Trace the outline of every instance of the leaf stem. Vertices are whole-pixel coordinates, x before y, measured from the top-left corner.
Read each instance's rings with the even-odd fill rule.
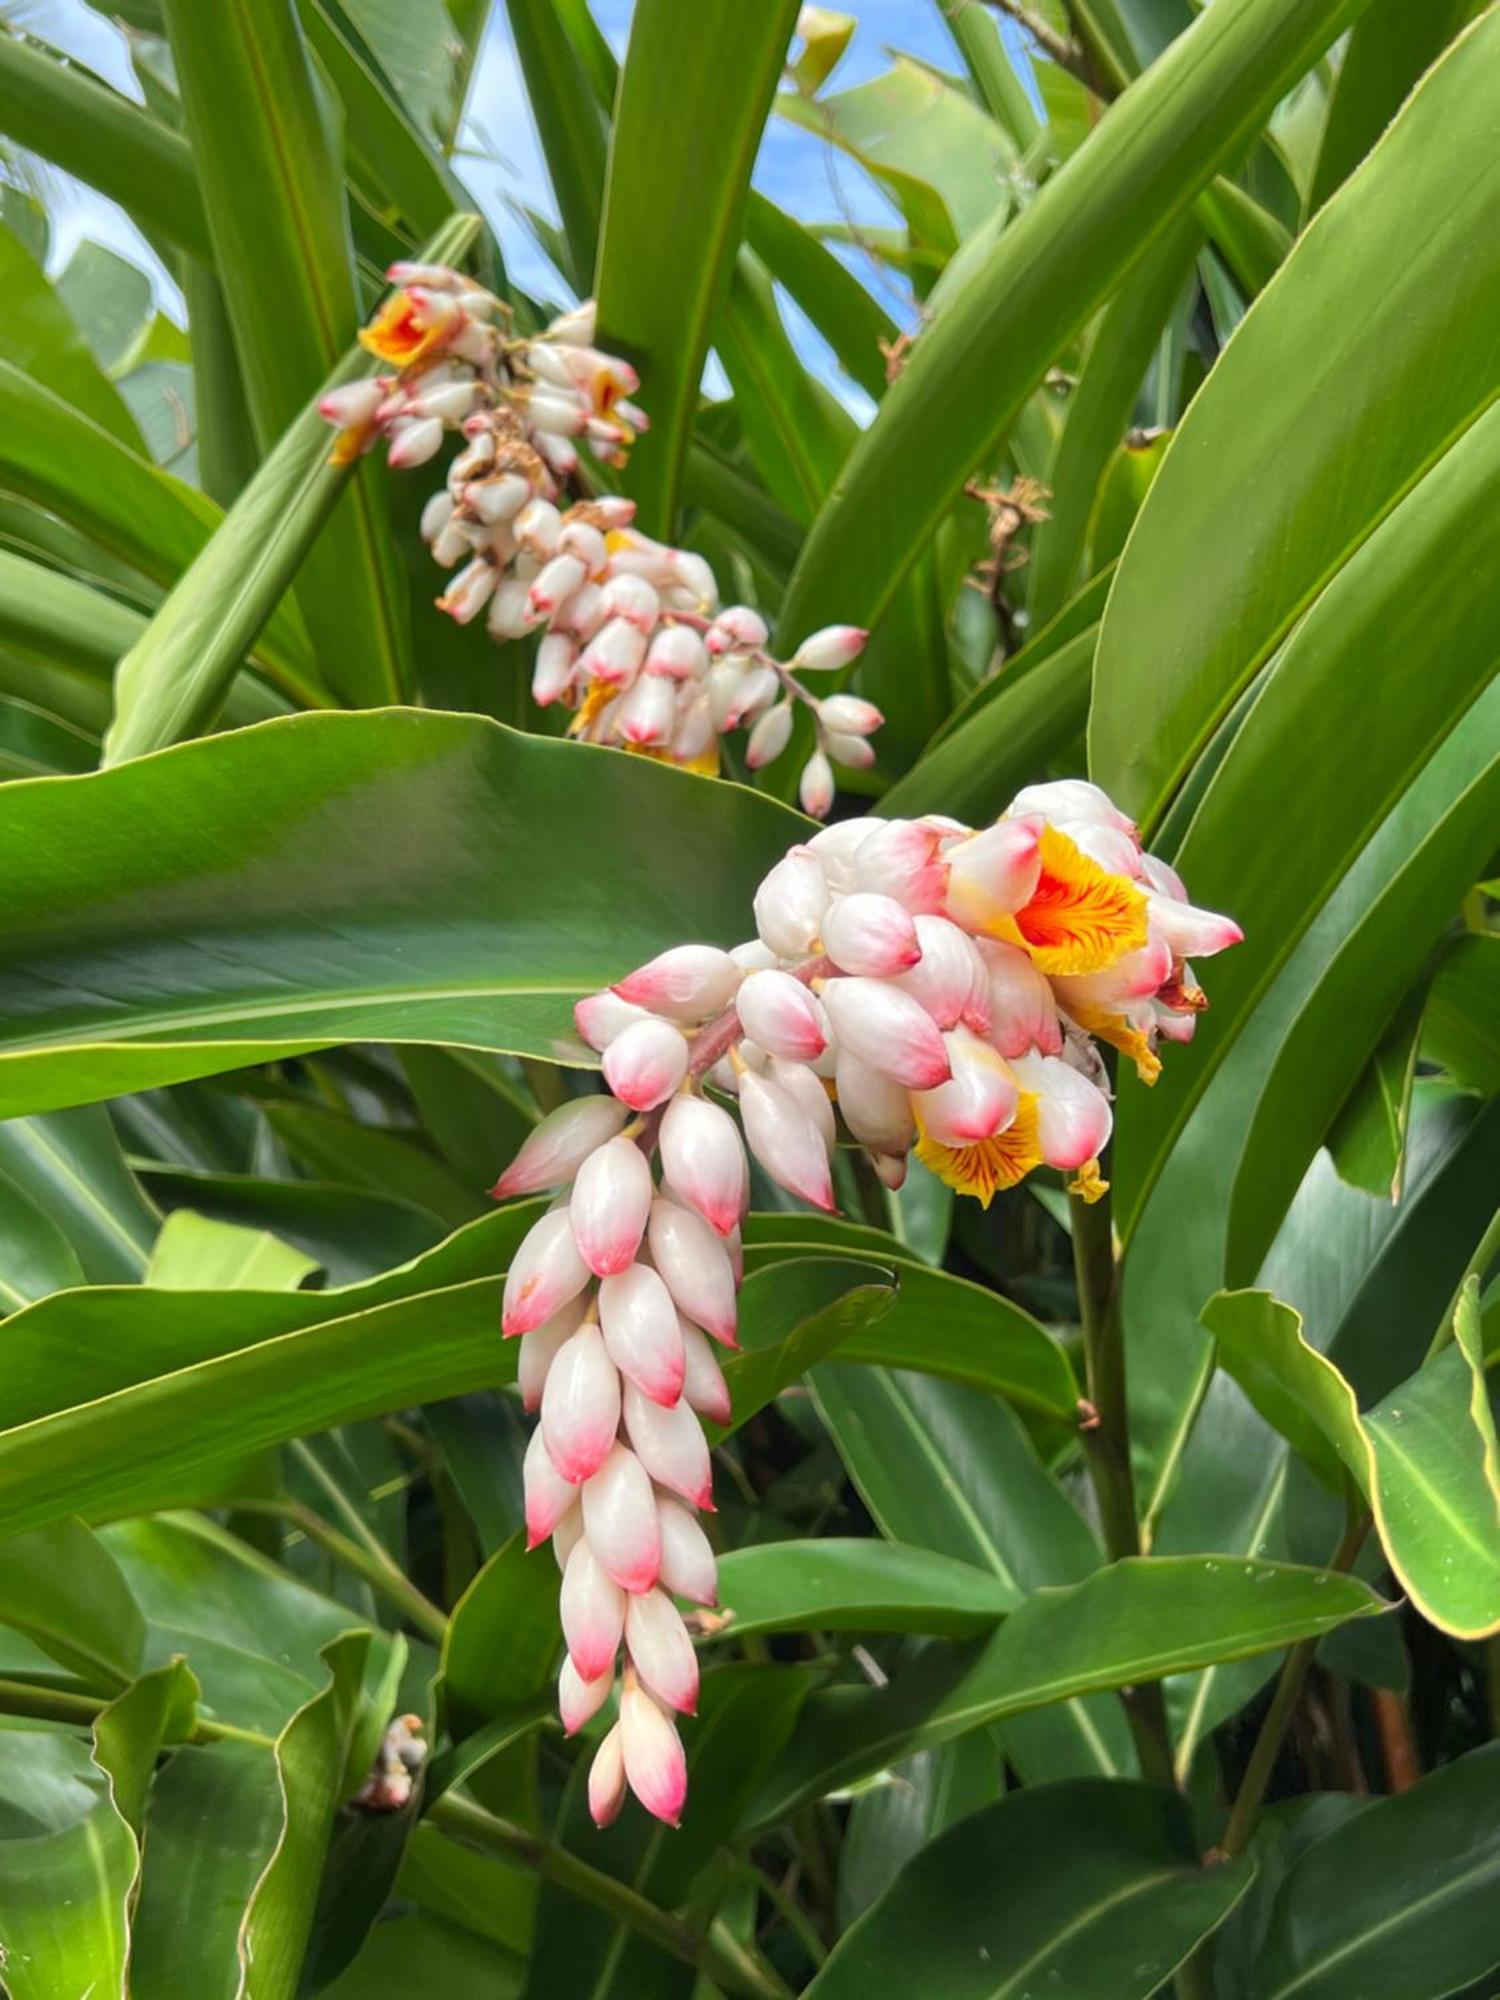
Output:
[[[1089,1408],[1082,1431],[1085,1456],[1096,1497],[1107,1551],[1113,1561],[1142,1553],[1130,1458],[1128,1392],[1118,1262],[1115,1250],[1110,1199],[1107,1192],[1090,1204],[1077,1194],[1069,1197]],[[1175,1786],[1174,1762],[1164,1699],[1158,1682],[1122,1690],[1122,1698],[1144,1775],[1159,1782]]]
[[[440,1646],[448,1631],[448,1617],[410,1581],[379,1546],[369,1549],[345,1535],[302,1502],[259,1499],[235,1500],[235,1509],[278,1517],[296,1526],[301,1532],[363,1578],[373,1590],[387,1599],[419,1632]]]
[[[622,1882],[540,1836],[448,1794],[433,1802],[425,1817],[455,1838],[517,1862],[618,1919],[708,1977],[727,1993],[750,1996],[750,2000],[791,2000],[791,1990],[759,1957],[722,1933],[717,1941],[705,1937]]]

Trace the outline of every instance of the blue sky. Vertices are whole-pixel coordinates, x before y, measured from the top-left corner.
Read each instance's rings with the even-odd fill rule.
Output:
[[[509,208],[507,197],[548,213],[555,211],[502,0],[495,0],[470,94],[469,145],[455,165],[500,237],[508,263],[520,283],[556,296],[561,286],[525,226]],[[844,217],[872,225],[896,221],[894,210],[857,165],[783,119],[770,119],[753,178],[762,191],[804,221]],[[895,48],[950,69],[959,68],[957,53],[934,0],[861,0],[842,9],[857,16],[856,32],[833,78],[833,87],[845,87],[881,73]],[[183,311],[176,286],[124,214],[89,189],[59,173],[51,178],[54,233],[51,265],[58,269],[79,241],[91,238],[113,247],[152,272],[163,308],[180,320]],[[81,60],[126,94],[140,96],[122,38],[106,19],[78,0],[11,0],[5,15]],[[857,410],[864,398],[836,372],[814,333],[788,304],[794,337],[811,362]],[[625,49],[633,0],[594,0],[595,19],[619,54]],[[883,273],[860,272],[882,288],[882,302],[899,318],[900,304]]]

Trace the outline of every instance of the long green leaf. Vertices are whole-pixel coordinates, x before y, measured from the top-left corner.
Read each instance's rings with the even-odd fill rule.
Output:
[[[118,1693],[140,1670],[145,1631],[143,1618],[116,1563],[94,1535],[78,1520],[61,1520],[0,1543],[0,1623],[19,1632],[88,1685]]]
[[[912,1750],[1086,1692],[1138,1684],[1195,1666],[1274,1650],[1388,1608],[1358,1579],[1295,1566],[1189,1557],[1123,1560],[1070,1587],[1035,1591],[983,1645],[935,1650],[882,1688],[840,1687],[813,1695],[790,1742],[756,1802],[754,1824],[772,1824],[816,1797],[876,1772]]]
[[[596,284],[602,341],[635,359],[649,388],[652,428],[635,448],[627,483],[648,533],[670,536],[675,528],[683,460],[715,309],[728,281],[740,231],[750,173],[797,14],[796,0],[772,0],[747,8],[737,0],[701,0],[688,34],[674,0],[640,0],[633,13],[612,130]]]
[[[188,130],[257,436],[266,453],[297,418],[353,340],[359,309],[339,155],[324,124],[312,67],[291,0],[233,0],[209,13],[185,0],[167,0],[165,11]],[[348,508],[329,522],[305,561],[299,599],[329,683],[352,704],[398,699],[412,687],[409,628],[400,574],[374,466],[364,465],[350,483]]]
[[[917,1632],[964,1637],[988,1630],[1019,1601],[1018,1594],[996,1576],[937,1553],[877,1541],[820,1538],[816,1541],[767,1543],[735,1551],[719,1559],[719,1599],[732,1620],[731,1637],[770,1631],[844,1630]]]
[[[1181,428],[1122,562],[1101,635],[1089,748],[1094,775],[1134,815],[1151,826],[1216,726],[1298,616],[1496,395],[1493,355],[1481,330],[1500,307],[1500,175],[1485,85],[1500,43],[1500,17],[1491,12],[1454,46],[1353,181],[1319,216],[1254,309]]]
[[[0,359],[0,484],[56,515],[155,582],[169,586],[189,567],[224,518],[214,503],[121,445],[119,441],[15,368]],[[320,706],[329,700],[314,668],[305,626],[289,604],[275,609],[254,652],[255,660],[275,683],[301,703]]]
[[[903,575],[977,463],[981,463],[1055,356],[1141,255],[1258,126],[1270,105],[1338,31],[1353,10],[1342,0],[1232,0],[1207,11],[1114,106],[1096,135],[1056,174],[937,313],[850,459],[838,494],[820,518],[792,580],[783,614],[789,637],[838,617],[871,624],[888,605]]]
[[[507,13],[526,89],[562,221],[572,269],[566,274],[583,293],[596,267],[606,161],[605,126],[586,69],[563,26],[555,0],[506,0]],[[482,121],[487,116],[482,100],[473,107]]]
[[[1169,1791],[1144,1785],[1078,1781],[1010,1795],[941,1836],[904,1869],[886,1896],[845,1936],[807,1992],[807,2000],[861,2000],[872,1990],[941,1994],[944,2000],[1016,2000],[1052,1989],[1072,2000],[1146,2000],[1243,1896],[1254,1874],[1253,1861],[1208,1868],[1201,1863],[1187,1804]]]
[[[187,143],[166,125],[76,65],[66,64],[8,29],[0,34],[0,131],[115,200],[147,227],[157,229],[194,256],[211,256],[208,229]]]
[[[0,976],[0,1070],[6,1115],[232,1068],[270,1053],[366,1039],[448,1043],[584,1059],[571,1031],[571,1003],[684,936],[731,943],[743,935],[755,883],[806,823],[763,797],[612,751],[515,734],[479,718],[399,711],[368,716],[305,716],[176,748],[81,780],[43,780],[0,788],[0,831],[11,816],[30,857],[26,882],[16,881],[4,940],[12,977]]]
[[[106,1113],[90,1106],[33,1118],[0,1121],[0,1171],[9,1186],[40,1207],[72,1248],[89,1283],[126,1283],[142,1278],[161,1219],[126,1164]]]
[[[6,312],[0,328],[0,356],[47,387],[135,451],[141,449],[140,432],[120,394],[95,361],[76,322],[59,293],[48,280],[41,264],[11,230],[0,224],[0,294],[6,298]]]
[[[330,461],[328,427],[313,406],[288,427],[202,551],[121,664],[116,685],[116,717],[105,740],[104,761],[113,764],[196,734],[215,718],[241,659],[254,645],[272,611],[299,572],[348,483],[354,467]],[[437,262],[460,263],[479,226],[475,216],[454,216],[420,254]],[[369,359],[356,346],[346,353],[328,381],[330,386],[364,373]],[[339,671],[332,678],[347,688],[349,678]]]

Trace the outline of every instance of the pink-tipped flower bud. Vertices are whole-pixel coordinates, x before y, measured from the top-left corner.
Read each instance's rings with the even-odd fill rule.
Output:
[[[455,503],[453,497],[445,490],[441,489],[429,497],[422,510],[419,522],[419,531],[423,540],[431,545],[449,524],[454,512]]]
[[[748,1181],[744,1148],[739,1129],[729,1112],[701,1097],[680,1094],[668,1105],[660,1128],[659,1141],[663,1175],[677,1199],[700,1214],[723,1237],[736,1227],[746,1204]]]
[[[687,1778],[685,1757],[676,1730],[645,1689],[636,1685],[627,1677],[620,1707],[620,1727],[624,1766],[630,1789],[651,1814],[674,1828],[679,1824],[686,1795]]]
[[[574,684],[578,649],[573,640],[560,632],[545,633],[538,646],[533,671],[531,689],[533,700],[541,707],[545,707],[566,696]]]
[[[607,616],[621,618],[649,637],[656,627],[660,612],[660,601],[657,590],[645,579],[627,572],[607,577],[601,587],[603,608]]]
[[[604,1706],[613,1690],[614,1675],[611,1670],[591,1681],[586,1681],[579,1675],[570,1655],[565,1655],[558,1679],[558,1707],[565,1734],[571,1738]],[[623,1794],[623,1763],[619,1767],[619,1783]]]
[[[660,1567],[660,1536],[655,1498],[651,1482],[639,1460],[624,1444],[615,1444],[598,1471],[582,1486],[583,1527],[588,1545],[610,1578],[628,1593],[644,1592],[654,1586]]]
[[[896,899],[870,892],[857,892],[837,900],[828,911],[823,927],[824,951],[845,974],[888,978],[914,967],[923,956],[913,916]]]
[[[1028,1055],[1017,1059],[1013,1069],[1020,1087],[1038,1098],[1038,1141],[1046,1164],[1064,1171],[1074,1171],[1097,1157],[1109,1140],[1113,1118],[1108,1100],[1096,1086],[1067,1063],[1053,1056]]]
[[[522,1335],[542,1325],[583,1290],[591,1275],[574,1242],[566,1206],[540,1217],[519,1245],[506,1276],[502,1308],[502,1332],[507,1335]]]
[[[1009,808],[1011,815],[1039,815],[1054,825],[1067,821],[1088,821],[1116,829],[1134,838],[1136,831],[1134,822],[1117,808],[1102,789],[1085,780],[1069,779],[1034,784],[1021,789]]]
[[[1003,1058],[987,1043],[961,1027],[944,1036],[952,1071],[949,1081],[932,1090],[918,1093],[914,1102],[924,1130],[941,1145],[959,1148],[981,1143],[1008,1128],[1016,1116],[1019,1098],[1016,1082]]]
[[[840,1112],[853,1135],[863,1144],[879,1154],[904,1155],[916,1137],[909,1090],[883,1073],[841,1048],[837,1060],[835,1082]]]
[[[741,985],[734,1004],[745,1033],[769,1053],[799,1062],[815,1061],[829,1043],[829,1025],[823,1009],[806,984],[783,971],[773,969],[750,973]]]
[[[770,1177],[780,1186],[827,1212],[835,1208],[828,1152],[823,1136],[801,1104],[782,1086],[747,1070],[741,1078],[740,1106],[748,1147]]]
[[[694,1412],[684,1400],[667,1409],[645,1397],[634,1385],[626,1382],[623,1401],[625,1429],[630,1445],[654,1481],[701,1509],[712,1509],[711,1467],[707,1442]]]
[[[1170,896],[1152,895],[1147,899],[1151,932],[1164,940],[1178,959],[1209,957],[1242,941],[1244,934],[1240,926],[1229,917],[1201,909]]]
[[[558,554],[549,559],[531,582],[528,592],[529,602],[534,613],[540,618],[550,617],[586,579],[585,564],[574,554]]]
[[[492,637],[502,642],[524,637],[533,630],[537,621],[531,607],[526,583],[518,577],[506,577],[500,582],[491,597],[486,629]]]
[[[687,1072],[688,1046],[683,1034],[669,1022],[650,1016],[626,1027],[611,1040],[604,1053],[603,1072],[612,1092],[637,1111],[650,1110],[674,1094]]]
[[[318,403],[319,414],[328,422],[342,429],[358,429],[371,422],[386,396],[386,385],[379,377],[350,383],[330,391]]]
[[[705,637],[708,652],[716,657],[732,651],[753,651],[764,646],[769,638],[769,629],[764,619],[756,612],[748,607],[736,605],[726,608],[715,617]]]
[[[660,1586],[672,1594],[702,1605],[713,1605],[718,1597],[716,1563],[713,1550],[693,1511],[681,1501],[660,1493],[657,1501],[662,1550]]]
[[[687,1320],[679,1315],[679,1330],[683,1344],[685,1367],[682,1395],[694,1412],[723,1427],[731,1423],[732,1401],[729,1386],[708,1338]]]
[[[765,711],[753,726],[746,746],[745,759],[747,769],[758,770],[775,761],[786,748],[791,738],[794,717],[790,701],[783,701]]]
[[[653,1204],[647,1235],[651,1256],[681,1313],[725,1346],[735,1347],[737,1323],[736,1279],[725,1245],[699,1214],[660,1197]]]
[[[572,1099],[541,1120],[489,1193],[496,1199],[511,1198],[565,1185],[590,1155],[619,1133],[629,1117],[629,1108],[602,1093]]]
[[[767,947],[783,959],[801,959],[815,950],[829,901],[828,884],[820,862],[806,847],[796,847],[771,869],[754,893],[753,908],[758,934]]]
[[[804,812],[813,818],[824,819],[832,806],[835,794],[835,784],[832,769],[827,755],[819,749],[809,757],[801,772],[798,789],[799,802]]]
[[[1037,1049],[1048,1056],[1061,1053],[1063,1039],[1053,987],[1022,949],[1002,943],[987,941],[980,947],[985,968],[990,1040],[1007,1060]]]
[[[518,1383],[524,1408],[530,1413],[539,1409],[546,1378],[554,1358],[564,1343],[581,1325],[587,1302],[581,1294],[541,1326],[521,1336],[518,1359]]]
[[[962,1022],[982,1032],[988,1017],[985,965],[972,938],[947,919],[923,914],[913,920],[920,953],[919,961],[894,982],[919,1002],[941,1030],[947,1031]]]
[[[461,625],[472,622],[488,602],[499,580],[498,570],[487,557],[478,557],[466,565],[453,579],[446,590],[436,601],[436,607]]]
[[[523,1461],[523,1497],[528,1549],[533,1549],[549,1537],[579,1499],[578,1488],[558,1471],[547,1452],[542,1432],[538,1429],[532,1433]]]
[[[740,984],[741,971],[729,953],[711,946],[683,945],[663,952],[615,984],[611,991],[637,1006],[686,1022],[702,1021],[721,1012],[730,1004]]]
[[[914,914],[934,914],[942,912],[948,874],[939,852],[943,832],[929,822],[893,820],[881,824],[858,845],[851,864],[858,888],[888,895]]]
[[[946,914],[968,931],[982,933],[996,929],[1033,897],[1040,874],[1040,837],[1043,823],[1037,818],[1006,819],[943,850],[948,869]]]
[[[549,1368],[541,1404],[541,1430],[552,1463],[564,1478],[577,1486],[592,1476],[603,1462],[615,1440],[621,1409],[620,1379],[597,1326],[585,1324],[564,1343]]]
[[[644,674],[683,683],[698,677],[706,670],[707,656],[701,637],[689,626],[668,624],[658,627],[651,639],[644,663]],[[643,582],[642,588],[651,588]]]
[[[625,1645],[632,1664],[646,1688],[678,1713],[695,1713],[700,1682],[697,1657],[681,1615],[660,1588],[631,1596],[626,1608]]]
[[[833,625],[815,632],[801,643],[790,664],[794,671],[805,672],[833,671],[849,665],[862,650],[869,635],[864,629],[847,625]]]
[[[831,1077],[836,1066],[837,1053],[831,1048],[817,1064],[808,1064],[771,1057],[761,1073],[789,1093],[811,1120],[831,1154],[836,1140],[836,1120],[823,1075]]]
[[[562,515],[554,503],[542,497],[527,497],[513,512],[513,532],[518,547],[542,563],[552,558],[559,549],[563,522]],[[510,480],[516,475],[503,475]]]
[[[704,613],[711,613],[718,604],[718,587],[712,568],[704,558],[695,552],[671,548],[668,557],[675,584],[674,597],[683,600],[676,608]]]
[[[393,427],[387,459],[391,467],[400,470],[409,469],[429,461],[441,447],[445,428],[440,419],[432,417],[400,422]]]
[[[612,1824],[623,1807],[627,1790],[621,1726],[617,1721],[601,1740],[590,1763],[587,1788],[589,1811],[596,1826],[602,1830]],[[612,1670],[607,1678],[612,1682]]]
[[[818,712],[824,727],[841,735],[862,738],[874,733],[883,725],[884,717],[874,704],[860,697],[846,693],[838,693],[819,702]]]
[[[623,1632],[626,1592],[611,1579],[585,1537],[577,1541],[564,1569],[560,1597],[560,1617],[568,1652],[581,1679],[592,1682],[612,1670]]]
[[[608,553],[605,537],[591,522],[570,516],[565,521],[559,540],[559,550],[575,555],[584,562],[590,578],[597,578],[603,569]]]
[[[528,424],[537,432],[557,438],[577,437],[586,428],[589,412],[582,399],[561,389],[549,388],[532,392],[527,400],[526,413]]]
[[[575,1240],[586,1265],[599,1278],[626,1271],[632,1264],[648,1219],[655,1188],[646,1156],[630,1137],[616,1136],[591,1153],[580,1166],[570,1195],[568,1211]]]
[[[625,1028],[649,1018],[647,1010],[623,1000],[612,989],[587,996],[574,1004],[574,1020],[580,1037],[597,1052],[603,1053]]]
[[[864,978],[838,978],[827,981],[821,996],[840,1046],[913,1090],[933,1089],[947,1080],[951,1069],[941,1033],[917,999],[890,982]]]
[[[665,1282],[654,1268],[635,1264],[628,1269],[604,1279],[600,1287],[599,1310],[602,1333],[611,1360],[621,1374],[654,1401],[668,1407],[678,1400],[685,1381],[685,1355],[677,1311]]]
[[[874,747],[865,738],[825,729],[824,746],[830,762],[851,770],[860,771],[872,769],[877,760]]]
[[[582,670],[599,684],[610,687],[623,687],[632,681],[644,661],[646,650],[645,634],[622,618],[608,618],[585,648],[581,661]]]

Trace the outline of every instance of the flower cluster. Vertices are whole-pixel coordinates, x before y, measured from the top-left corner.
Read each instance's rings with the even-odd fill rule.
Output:
[[[639,380],[627,362],[596,349],[593,304],[556,318],[538,338],[513,338],[502,303],[446,266],[398,263],[387,274],[398,287],[360,338],[367,348],[396,371],[335,389],[318,406],[340,432],[334,459],[344,462],[384,440],[392,467],[411,468],[433,459],[450,431],[466,440],[421,516],[421,531],[437,564],[454,573],[437,606],[462,624],[481,616],[497,641],[540,634],[531,692],[540,706],[562,702],[574,710],[573,733],[714,774],[723,733],[747,727],[746,763],[752,770],[774,761],[790,740],[796,701],[812,713],[816,744],[798,787],[804,809],[822,818],[833,801],[833,762],[864,769],[874,760],[870,737],[883,720],[874,705],[848,693],[817,699],[798,677],[849,665],[865,643],[861,629],[834,625],[810,636],[787,664],[770,654],[767,623],[748,606],[721,608],[717,581],[703,556],[655,541],[633,528],[634,502],[610,494],[569,493],[580,478],[579,442],[603,465],[620,465],[648,419],[630,400]]]
[[[728,1423],[731,1399],[714,1347],[734,1347],[749,1152],[774,1182],[820,1209],[834,1207],[832,1162],[841,1124],[889,1187],[901,1185],[911,1149],[950,1185],[985,1202],[1042,1163],[1063,1170],[1085,1200],[1105,1191],[1097,1160],[1112,1128],[1108,1078],[1095,1038],[1128,1053],[1148,1083],[1159,1072],[1158,1042],[1189,1040],[1204,999],[1187,962],[1239,941],[1233,920],[1191,906],[1175,871],[1142,851],[1130,821],[1092,784],[1067,780],[1026,788],[998,822],[977,832],[947,818],[845,820],[792,849],[766,876],[754,898],[756,937],[731,951],[691,943],[670,950],[574,1010],[579,1033],[601,1056],[608,1094],[576,1099],[541,1123],[495,1188],[498,1197],[563,1189],[522,1243],[505,1284],[503,1331],[521,1337],[519,1376],[525,1406],[541,1414],[524,1466],[529,1541],[551,1538],[563,1572],[561,1714],[572,1734],[610,1699],[623,1642],[619,1715],[593,1756],[589,1802],[601,1825],[618,1813],[628,1786],[651,1812],[675,1824],[686,1792],[685,1760],[672,1716],[694,1708],[698,1671],[688,1627],[671,1600],[715,1602],[715,1559],[694,1511],[711,1506],[709,1454],[698,1417]]]

